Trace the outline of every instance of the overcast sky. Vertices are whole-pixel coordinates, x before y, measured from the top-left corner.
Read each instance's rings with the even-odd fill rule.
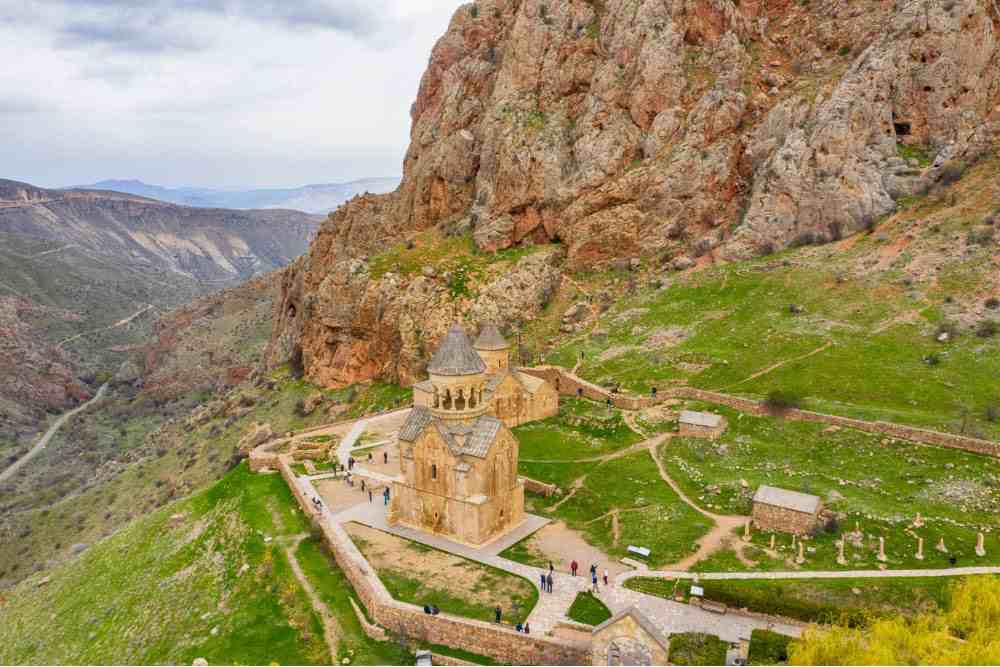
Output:
[[[48,187],[88,183],[111,178],[134,178],[166,186],[193,185],[215,187],[288,186],[399,174],[410,127],[409,110],[434,42],[444,31],[460,0],[0,0],[0,176]]]

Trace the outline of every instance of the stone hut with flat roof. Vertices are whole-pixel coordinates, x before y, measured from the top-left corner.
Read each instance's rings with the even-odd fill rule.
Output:
[[[449,331],[428,367],[430,377],[415,394],[415,406],[398,434],[402,474],[393,483],[387,519],[391,526],[399,524],[442,536],[460,543],[477,546],[490,542],[520,525],[525,520],[523,483],[517,476],[519,445],[508,426],[493,414],[495,390],[487,373],[487,365],[460,326],[455,325]]]
[[[822,506],[821,499],[817,496],[765,485],[761,485],[754,494],[752,520],[758,529],[790,533],[801,535],[809,533],[819,525]]]
[[[679,417],[679,435],[683,437],[693,437],[715,439],[721,437],[727,426],[727,421],[720,415],[714,413],[683,410]]]
[[[592,664],[596,666],[605,665],[668,665],[669,649],[669,642],[665,635],[636,607],[631,607],[616,614],[593,629],[591,641]]]

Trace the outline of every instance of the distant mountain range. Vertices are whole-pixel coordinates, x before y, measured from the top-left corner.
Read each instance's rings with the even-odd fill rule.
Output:
[[[187,206],[238,209],[289,209],[325,215],[356,195],[368,192],[376,194],[386,193],[395,190],[401,180],[396,177],[386,178],[366,178],[344,183],[312,184],[296,188],[257,189],[243,190],[225,190],[193,187],[171,188],[148,184],[137,180],[106,180],[88,185],[73,187],[79,189],[108,190],[156,199],[163,201]]]

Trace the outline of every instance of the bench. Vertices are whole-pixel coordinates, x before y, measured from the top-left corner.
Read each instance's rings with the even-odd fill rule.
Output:
[[[630,553],[636,554],[644,558],[648,558],[651,553],[650,549],[644,547],[640,547],[629,545],[626,550]]]

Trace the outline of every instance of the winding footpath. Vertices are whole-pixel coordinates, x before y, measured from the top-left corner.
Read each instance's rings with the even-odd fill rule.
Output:
[[[2,472],[0,472],[0,483],[7,481],[12,476],[22,467],[41,452],[49,443],[62,426],[75,415],[87,409],[93,404],[101,399],[106,391],[109,384],[105,383],[92,398],[85,403],[64,414],[52,425],[32,448],[22,457]]]

